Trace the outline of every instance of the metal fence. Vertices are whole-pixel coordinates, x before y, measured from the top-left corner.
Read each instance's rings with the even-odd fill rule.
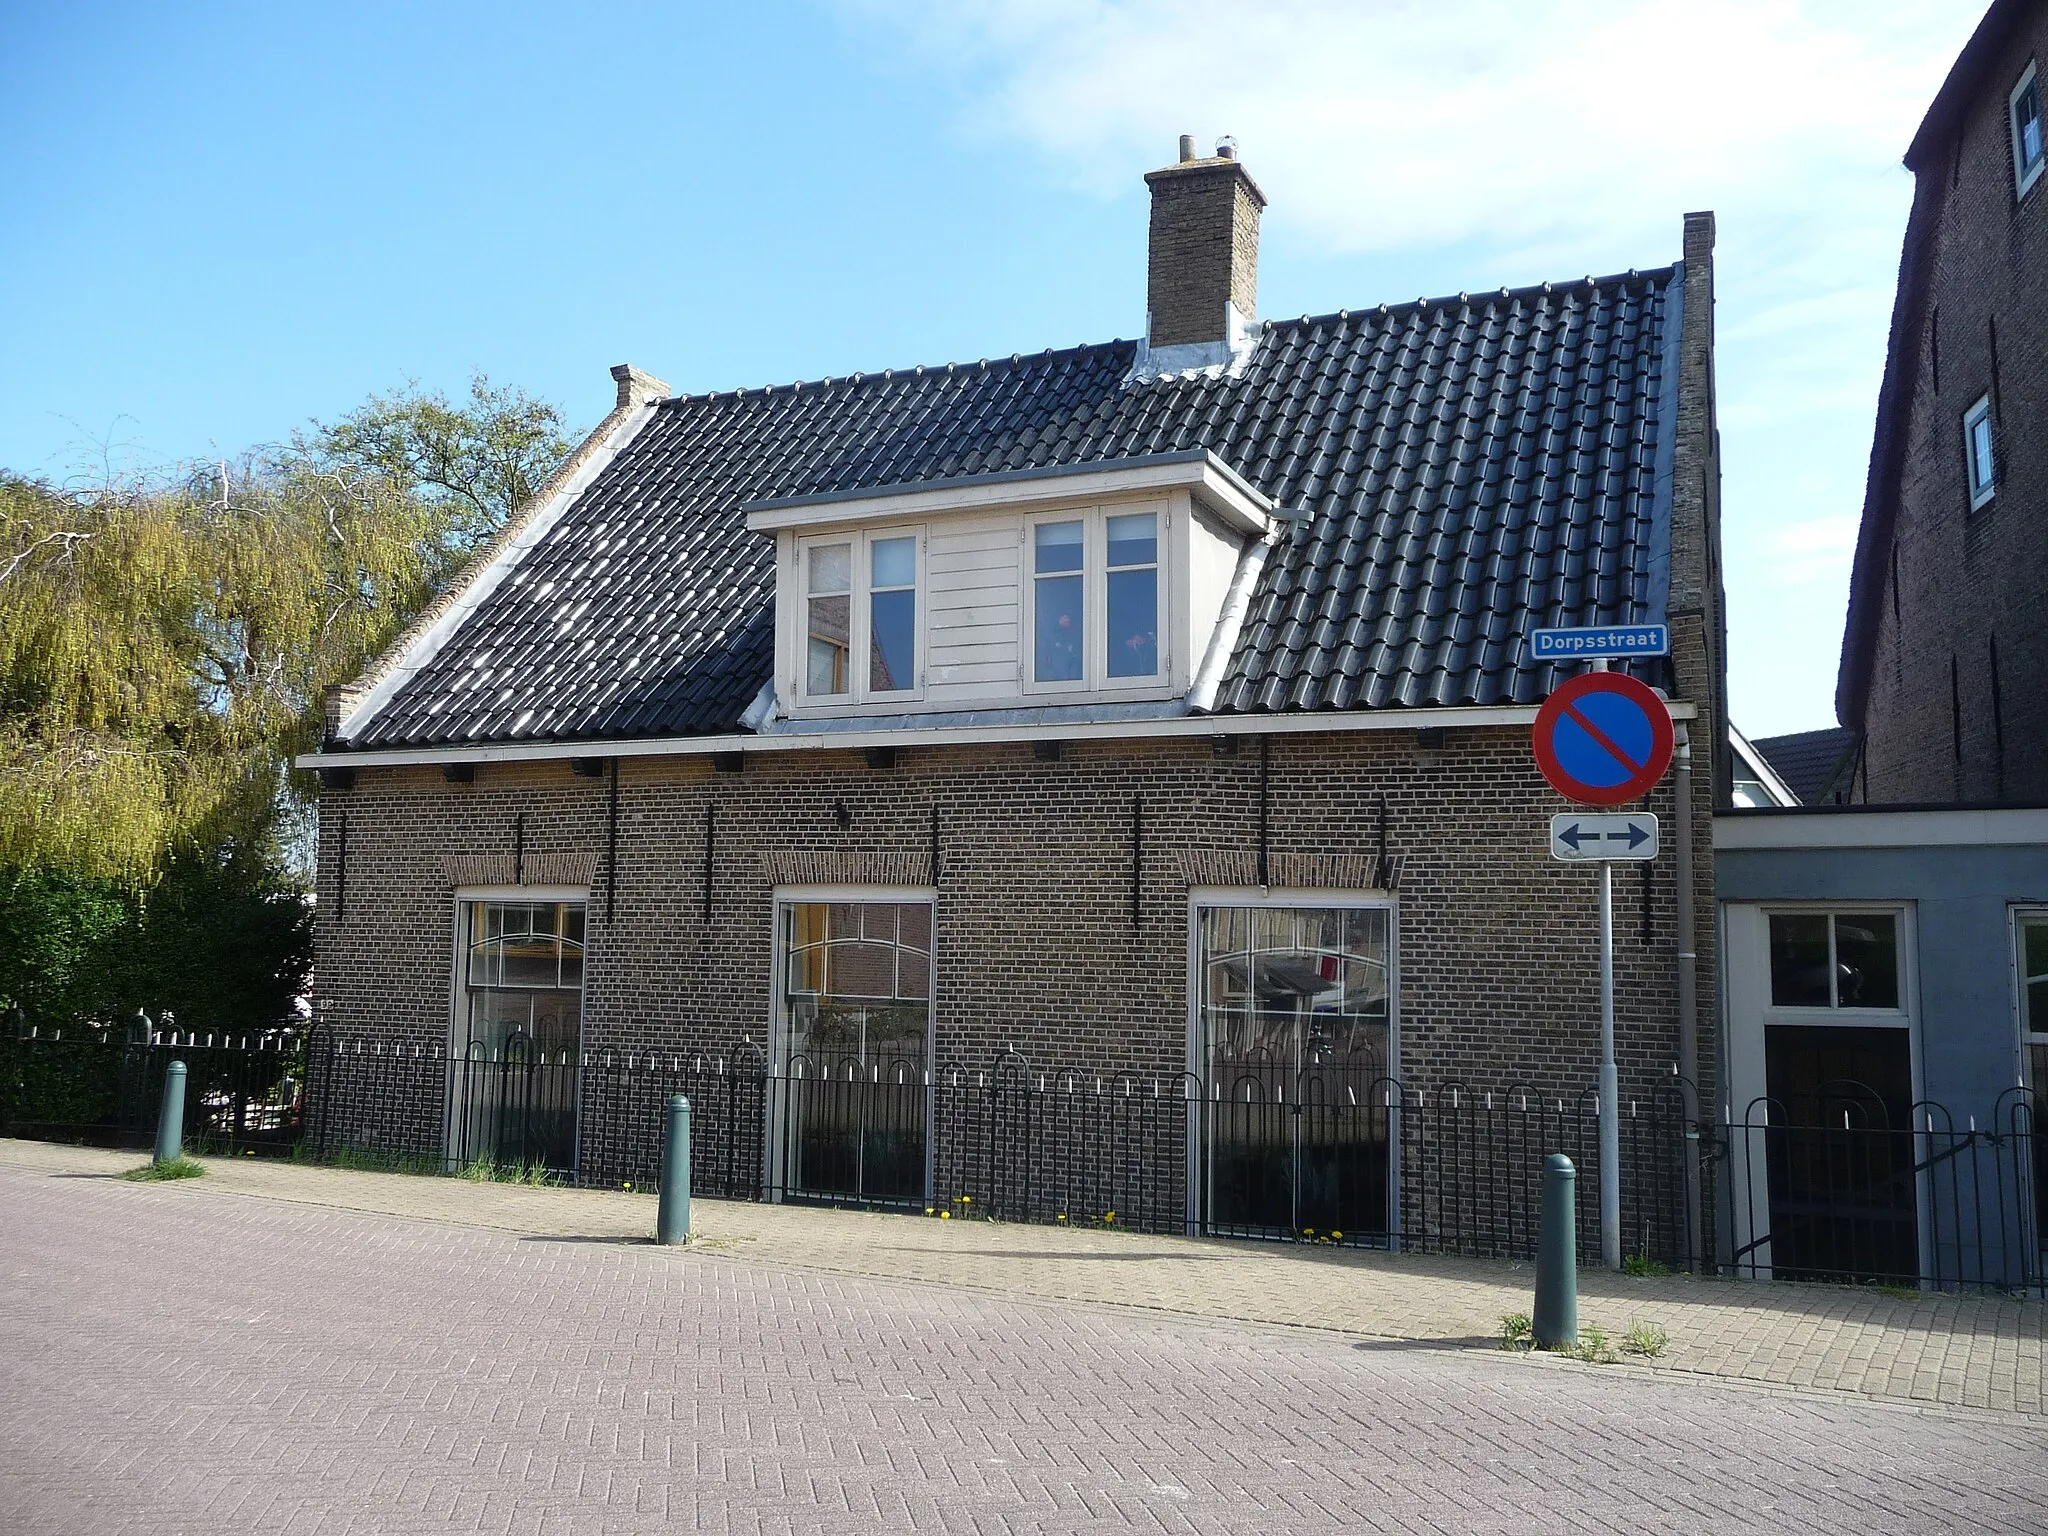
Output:
[[[173,1059],[185,1062],[188,1071],[183,1133],[185,1145],[199,1152],[284,1154],[300,1141],[307,1037],[289,1026],[247,1035],[160,1028],[143,1019],[125,1028],[0,1036],[0,1131],[7,1135],[111,1147],[145,1147],[155,1136],[165,1072]]]
[[[1447,1082],[1422,1092],[1380,1076],[1358,1081],[1339,1071],[1148,1074],[1042,1069],[1012,1051],[983,1066],[801,1057],[774,1071],[750,1044],[725,1054],[546,1052],[525,1047],[451,1054],[440,1041],[390,1042],[286,1028],[240,1037],[159,1029],[143,1021],[125,1030],[0,1036],[0,1133],[113,1146],[148,1146],[170,1060],[188,1064],[185,1141],[200,1151],[286,1153],[452,1172],[482,1164],[607,1188],[656,1186],[666,1102],[676,1092],[691,1099],[693,1183],[704,1196],[941,1211],[957,1216],[1373,1246],[1498,1258],[1533,1255],[1543,1160],[1563,1150],[1579,1167],[1579,1253],[1597,1255],[1600,1182],[1597,1098]],[[1623,1251],[1651,1263],[1754,1277],[2034,1294],[2048,1292],[2048,1136],[2027,1089],[2012,1089],[1981,1119],[1922,1102],[1903,1113],[1857,1082],[1827,1083],[1796,1101],[1761,1100],[1714,1128],[1689,1124],[1676,1081],[1623,1100],[1620,1130]]]

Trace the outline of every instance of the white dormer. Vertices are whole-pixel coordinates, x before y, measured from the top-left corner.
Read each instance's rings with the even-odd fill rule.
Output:
[[[1270,533],[1273,504],[1214,455],[1199,450],[1103,463],[997,474],[869,491],[759,503],[746,508],[748,526],[776,540],[776,699],[783,714],[814,718],[1176,700],[1189,695],[1212,645],[1233,581]]]

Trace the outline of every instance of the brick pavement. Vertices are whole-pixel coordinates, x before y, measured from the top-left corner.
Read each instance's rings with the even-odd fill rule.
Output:
[[[953,1221],[700,1200],[695,1223],[713,1255],[883,1279],[921,1281],[1007,1295],[1318,1328],[1379,1338],[1489,1348],[1504,1313],[1529,1311],[1533,1276],[1527,1265]],[[1640,1279],[1582,1271],[1581,1319],[1617,1337],[1636,1321],[1663,1328],[1672,1338],[1665,1358],[1648,1367],[1889,1398],[2048,1416],[2048,1305],[1993,1296],[1889,1296],[1872,1290],[1686,1278]],[[230,1159],[213,1161],[207,1189],[539,1235],[630,1238],[652,1232],[653,1200],[645,1195],[589,1190],[541,1190]],[[0,1162],[52,1172],[103,1172],[133,1166],[137,1156],[0,1140]]]
[[[2048,1426],[2024,1417],[1874,1402],[1839,1392],[1763,1391],[1686,1374],[1610,1369],[1253,1323],[1042,1300],[758,1261],[736,1227],[729,1246],[669,1251],[591,1231],[534,1230],[541,1210],[646,1227],[646,1202],[390,1179],[386,1203],[463,1210],[472,1223],[411,1219],[329,1200],[244,1198],[261,1173],[227,1167],[187,1186],[139,1186],[97,1176],[112,1161],[6,1147],[0,1177],[0,1531],[26,1536],[273,1532],[997,1532],[1646,1531],[1727,1521],[1760,1531],[2040,1531],[2048,1488]],[[909,1229],[880,1250],[888,1261],[1014,1267],[1015,1230],[846,1216],[813,1227],[820,1249],[857,1246],[852,1228]],[[1055,1232],[1018,1249],[1086,1272],[1152,1272],[1151,1242]],[[1340,1274],[1317,1256],[1292,1273]],[[713,1229],[740,1211],[706,1209]]]

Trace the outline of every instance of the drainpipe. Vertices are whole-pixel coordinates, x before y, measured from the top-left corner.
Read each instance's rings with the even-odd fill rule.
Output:
[[[1678,1004],[1678,1060],[1684,1136],[1688,1255],[1696,1269],[1703,1250],[1700,1246],[1701,1214],[1700,1111],[1697,1090],[1699,1056],[1694,893],[1692,752],[1686,724],[1676,724],[1676,932]]]

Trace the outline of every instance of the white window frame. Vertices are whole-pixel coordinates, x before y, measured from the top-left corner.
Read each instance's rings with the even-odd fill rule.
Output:
[[[1981,397],[1963,414],[1964,461],[1970,508],[1974,511],[1988,504],[1996,494],[1996,465],[1997,457],[1996,436],[1991,417],[1991,400],[1988,393]],[[1980,465],[1977,454],[1976,429],[1980,424],[1985,425],[1988,462]]]
[[[919,702],[924,698],[929,606],[926,529],[921,524],[845,530],[804,536],[796,541],[794,697],[806,708],[824,708]],[[868,674],[871,642],[872,544],[907,537],[914,539],[916,557],[914,599],[912,688],[878,691],[870,686]],[[808,649],[809,561],[814,547],[850,544],[853,566],[849,588],[849,689],[842,693],[812,694],[808,684]]]
[[[1173,533],[1175,521],[1171,502],[1147,500],[1029,514],[1023,521],[1020,565],[1020,680],[1023,693],[1039,695],[1084,694],[1122,697],[1156,695],[1171,683]],[[1157,585],[1157,671],[1147,676],[1111,677],[1108,668],[1108,573],[1107,524],[1109,517],[1150,512],[1156,521],[1155,578]],[[1083,666],[1080,680],[1043,682],[1036,677],[1036,531],[1041,525],[1080,522],[1083,528]]]
[[[771,973],[763,1055],[775,1079],[788,1070],[787,1044],[782,1027],[787,998],[786,908],[806,904],[923,905],[931,910],[931,948],[928,976],[926,1060],[936,1069],[938,1020],[937,999],[940,935],[940,901],[935,886],[879,885],[776,885],[771,892],[770,917]],[[762,1171],[764,1189],[780,1190],[783,1170],[777,1167],[787,1106],[779,1100],[769,1105],[770,1133],[764,1137]],[[928,1082],[926,1096],[926,1148],[925,1195],[928,1202],[934,1194],[937,1137],[934,1086]]]
[[[2036,93],[2036,111],[2037,133],[2043,137],[2043,152],[2029,168],[2024,162],[2024,143],[2017,113],[2021,97],[2037,78],[2036,66],[2031,61],[2008,96],[2008,124],[2017,199],[2024,198],[2048,167],[2048,120],[2044,120],[2038,89]]]
[[[1401,905],[1394,893],[1329,888],[1191,886],[1186,902],[1186,1065],[1192,1081],[1207,1082],[1208,1072],[1202,1029],[1201,917],[1204,909],[1222,907],[1352,910],[1383,910],[1388,914],[1387,965],[1388,1005],[1387,1079],[1401,1084]],[[1187,1136],[1185,1222],[1190,1235],[1200,1235],[1205,1193],[1200,1173],[1203,1164],[1196,1116],[1190,1115]],[[1401,1251],[1400,1158],[1397,1149],[1389,1158],[1389,1252]],[[1398,1094],[1389,1108],[1389,1137],[1395,1150],[1400,1146],[1402,1105]]]
[[[1884,901],[1815,901],[1764,904],[1762,997],[1765,1024],[1911,1028],[1914,1014],[1912,1004],[1911,907]],[[1843,1006],[1838,1003],[1823,1005],[1778,1004],[1772,999],[1770,970],[1770,919],[1779,916],[1827,916],[1831,918],[1853,918],[1859,916],[1889,916],[1894,920],[1897,1005],[1891,1008]],[[1833,965],[1835,952],[1834,925],[1830,924],[1830,960]],[[1914,1088],[1916,1103],[1919,1095],[1919,1075],[1915,1057]],[[1831,996],[1839,978],[1830,976]]]
[[[2018,1080],[2039,1092],[2048,1091],[2048,1084],[2034,1084],[2031,1069],[2031,1046],[2048,1047],[2048,1019],[2030,1021],[2027,1014],[2027,987],[2023,943],[2023,929],[2030,925],[2048,925],[2048,907],[2036,904],[2016,904],[2008,908],[2009,958],[2014,1026],[2019,1056]]]

